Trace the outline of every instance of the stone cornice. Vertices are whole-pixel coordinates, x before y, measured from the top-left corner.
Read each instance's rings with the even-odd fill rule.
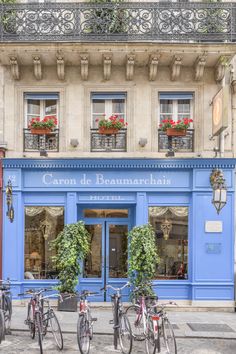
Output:
[[[217,168],[234,169],[236,164],[236,159],[229,158],[219,159],[221,158],[209,159],[178,159],[174,160],[162,159],[90,159],[25,159],[27,158],[17,159],[6,158],[2,160],[4,169],[11,168],[34,169],[57,169],[61,168],[70,169],[86,169],[90,170],[95,169],[136,169],[156,169],[154,170],[163,169],[210,169]]]

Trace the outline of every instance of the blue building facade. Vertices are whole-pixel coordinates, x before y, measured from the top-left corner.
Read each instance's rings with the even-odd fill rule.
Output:
[[[106,283],[120,286],[126,282],[128,251],[128,232],[132,227],[150,222],[154,227],[161,261],[153,281],[154,288],[160,299],[220,301],[234,301],[234,177],[235,159],[179,159],[174,160],[150,159],[9,159],[3,159],[4,176],[4,187],[11,179],[13,190],[14,222],[4,217],[3,234],[3,278],[12,278],[14,295],[27,289],[57,284],[56,273],[51,263],[52,252],[49,244],[53,234],[55,237],[65,224],[83,220],[92,236],[91,254],[83,265],[83,273],[78,282],[78,289],[89,289],[97,291]],[[209,179],[213,168],[222,169],[227,185],[227,203],[218,216],[212,202],[212,190]],[[95,300],[102,301],[107,300],[102,293]],[[4,215],[6,215],[6,196],[4,196]]]

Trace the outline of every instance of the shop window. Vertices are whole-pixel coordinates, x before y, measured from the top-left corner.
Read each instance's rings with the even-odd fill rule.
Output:
[[[128,209],[86,209],[83,211],[84,217],[89,218],[127,218],[128,216]]]
[[[112,115],[116,115],[120,118],[124,119],[125,122],[126,120],[126,93],[92,93],[91,97],[92,101],[92,121],[91,126],[94,130],[98,128],[99,120],[100,120],[104,119],[104,115],[107,119],[108,118]]]
[[[149,207],[149,221],[155,230],[157,250],[160,257],[160,261],[156,270],[155,279],[188,279],[188,207],[156,206],[154,207]]]
[[[58,122],[58,103],[59,97],[58,93],[25,93],[24,97],[25,99],[25,128],[28,128],[29,124],[30,121],[34,118],[40,118],[42,121],[45,117],[52,116],[56,117]]]
[[[177,93],[166,92],[164,93],[160,93],[159,95],[160,107],[160,122],[161,124],[163,120],[170,119],[176,121],[180,120],[184,118],[193,119],[192,108],[193,94],[188,92],[184,93],[185,92]],[[192,128],[192,126],[189,127]]]
[[[53,257],[55,254],[55,250],[51,249],[50,244],[57,236],[64,227],[64,207],[36,206],[32,206],[30,207],[25,207],[25,241],[24,264],[24,279],[56,279],[58,273],[53,262]]]

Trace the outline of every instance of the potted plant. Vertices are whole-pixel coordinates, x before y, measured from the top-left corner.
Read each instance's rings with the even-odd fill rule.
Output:
[[[90,235],[88,231],[87,231],[83,222],[79,220],[79,222],[71,224],[66,225],[62,231],[58,235],[56,239],[52,242],[52,246],[56,251],[56,256],[53,257],[53,262],[54,262],[59,273],[58,276],[59,284],[56,288],[66,300],[58,303],[58,310],[65,311],[77,311],[77,298],[72,296],[71,299],[68,295],[76,293],[76,286],[78,282],[78,278],[82,271],[80,262],[85,259],[86,255],[89,253],[90,245]]]
[[[156,245],[155,238],[155,232],[153,228],[149,223],[145,225],[139,226],[134,227],[129,233],[129,273],[130,281],[134,287],[140,287],[140,293],[135,293],[135,297],[141,295],[150,296],[154,295],[151,282],[155,275],[156,267],[159,262],[159,258]]]
[[[166,119],[162,120],[162,122],[159,126],[159,128],[163,131],[165,131],[167,136],[185,136],[187,128],[189,128],[191,122],[192,124],[193,120],[188,118],[183,118],[183,119],[176,121],[171,120],[173,119]]]
[[[32,134],[51,134],[52,130],[56,128],[57,124],[57,120],[55,115],[54,117],[53,115],[51,116],[45,116],[42,121],[39,117],[33,118],[30,121],[28,126],[31,131]]]
[[[98,122],[99,132],[101,134],[109,135],[113,134],[117,134],[119,130],[123,128],[129,124],[125,123],[123,118],[119,118],[117,115],[113,115],[106,119],[106,118],[99,120],[100,119],[96,119],[96,122]]]

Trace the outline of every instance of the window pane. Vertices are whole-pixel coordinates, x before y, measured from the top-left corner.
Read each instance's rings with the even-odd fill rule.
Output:
[[[112,100],[112,110],[113,114],[124,113],[125,105],[125,101],[122,99],[116,99]]]
[[[190,114],[190,100],[178,100],[178,113],[185,113]]]
[[[156,272],[155,279],[188,279],[188,207],[170,207],[166,206],[164,207],[149,207],[149,221],[154,228],[156,236],[156,241],[158,253],[160,257],[160,261],[157,267]]]
[[[24,274],[25,279],[52,279],[57,278],[58,273],[52,261],[52,258],[55,254],[55,250],[51,250],[50,246],[50,242],[55,239],[64,226],[64,207],[56,207],[34,206],[34,207],[25,207],[25,237]]]
[[[83,211],[84,217],[91,218],[106,218],[108,217],[113,218],[127,218],[128,216],[128,209],[86,209]]]
[[[105,114],[105,100],[93,100],[93,113],[101,113]]]
[[[169,119],[173,119],[173,115],[171,114],[161,114],[160,117],[160,122],[162,122],[164,120]]]
[[[56,115],[57,113],[57,100],[45,100],[45,115]]]
[[[163,113],[173,113],[173,101],[171,100],[160,100],[160,112]]]
[[[98,125],[100,120],[104,119],[104,114],[93,114],[93,128],[96,129],[98,128]]]
[[[102,226],[101,224],[98,224],[94,225],[86,225],[86,230],[90,233],[91,237],[90,247],[90,251],[88,255],[84,261],[83,273],[83,277],[88,278],[92,277],[99,278],[101,277],[102,255]]]
[[[40,100],[33,100],[29,99],[28,101],[27,99],[27,114],[32,114],[38,116],[40,115]]]
[[[128,233],[128,229],[127,225],[109,225],[109,278],[123,278],[127,277],[127,258],[128,254],[127,249],[128,241],[127,237]]]

